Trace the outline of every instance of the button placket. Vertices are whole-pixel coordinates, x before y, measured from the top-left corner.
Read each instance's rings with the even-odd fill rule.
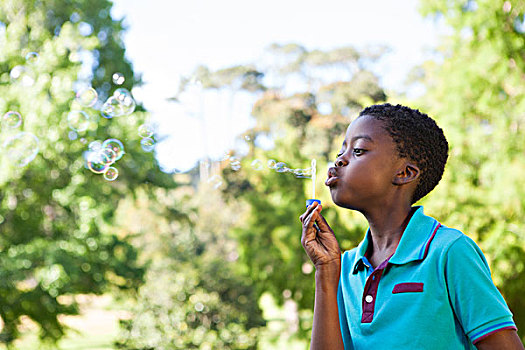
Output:
[[[362,307],[363,313],[361,323],[371,323],[374,317],[375,303],[377,299],[377,295],[378,285],[380,281],[385,268],[388,266],[388,260],[377,267],[368,278],[365,284],[362,301]]]

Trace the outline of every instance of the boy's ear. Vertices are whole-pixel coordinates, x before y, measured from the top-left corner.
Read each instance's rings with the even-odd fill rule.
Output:
[[[394,185],[402,185],[410,183],[414,181],[419,178],[420,173],[420,169],[415,164],[407,162],[401,170],[395,176],[393,182]]]

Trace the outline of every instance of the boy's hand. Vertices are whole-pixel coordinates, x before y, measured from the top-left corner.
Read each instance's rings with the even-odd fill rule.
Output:
[[[333,231],[329,226],[324,218],[320,213],[323,207],[316,202],[308,207],[304,214],[299,217],[302,223],[302,233],[301,242],[307,254],[317,269],[323,265],[327,265],[333,263],[340,264],[341,252],[339,245]]]

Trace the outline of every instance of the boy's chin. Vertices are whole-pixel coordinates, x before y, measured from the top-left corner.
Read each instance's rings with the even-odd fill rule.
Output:
[[[335,191],[331,191],[331,196],[334,203],[335,204],[340,207],[347,209],[361,211],[361,207],[358,203],[354,203],[354,201],[351,201],[350,198],[343,198]]]

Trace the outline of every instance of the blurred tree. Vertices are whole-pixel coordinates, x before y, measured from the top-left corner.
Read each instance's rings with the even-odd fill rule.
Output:
[[[323,184],[325,167],[335,156],[351,116],[368,104],[385,100],[386,96],[374,74],[366,69],[379,58],[384,48],[363,53],[349,47],[325,51],[310,51],[297,44],[281,45],[275,44],[269,47],[267,57],[257,66],[225,68],[214,72],[202,67],[196,70],[192,78],[197,79],[206,88],[230,87],[233,81],[240,90],[246,78],[257,77],[255,86],[252,79],[249,90],[256,93],[257,98],[252,111],[256,125],[245,133],[248,148],[247,154],[229,153],[233,157],[242,158],[242,168],[238,171],[231,157],[222,161],[224,183],[221,188],[228,205],[246,204],[250,213],[236,223],[232,232],[238,243],[239,261],[245,273],[253,282],[259,299],[268,292],[281,306],[294,301],[297,307],[297,313],[282,321],[295,324],[286,326],[286,337],[304,339],[311,328],[311,310],[313,305],[314,279],[309,275],[313,269],[300,243],[301,226],[298,217],[305,209],[305,199],[311,197],[311,180],[297,178],[291,173],[280,173],[266,168],[267,161],[286,162],[288,168],[309,168],[312,157],[317,159],[320,176],[317,185]],[[318,190],[319,197],[324,201],[325,214],[335,229],[344,248],[350,248],[362,238],[365,229],[362,219],[350,212],[341,213],[334,210],[324,191]]]
[[[437,118],[449,140],[451,153],[443,184],[424,201],[432,208],[432,212],[448,225],[457,227],[473,237],[483,248],[491,265],[495,282],[501,290],[513,312],[521,337],[525,336],[525,301],[522,296],[525,285],[525,195],[525,179],[522,175],[525,171],[525,83],[525,5],[524,1],[484,0],[431,0],[421,2],[421,10],[424,15],[432,15],[443,20],[452,29],[451,34],[444,38],[436,54],[437,59],[427,62],[417,70],[416,81],[424,85],[427,93],[418,101],[425,111]]]
[[[152,200],[140,194],[135,203],[126,207],[120,207],[117,215],[126,231],[135,232],[142,243],[142,251],[153,262],[145,277],[146,283],[141,287],[130,317],[121,321],[121,333],[117,342],[118,348],[133,349],[257,349],[259,331],[264,324],[251,280],[239,272],[237,248],[235,241],[229,232],[230,227],[246,215],[241,204],[225,206],[218,191],[213,188],[213,184],[204,182],[196,190],[186,185]],[[136,225],[129,221],[130,216],[136,219]],[[180,220],[172,220],[178,215]]]
[[[111,3],[107,0],[83,1],[67,1],[5,0],[0,2],[0,115],[10,110],[20,112],[24,121],[19,131],[31,132],[38,137],[39,153],[31,163],[23,167],[13,164],[4,143],[0,156],[0,277],[0,316],[3,323],[0,342],[10,345],[19,335],[18,327],[21,315],[27,315],[40,326],[42,339],[57,341],[64,333],[64,327],[57,319],[58,314],[73,314],[77,312],[76,303],[66,303],[62,295],[80,293],[102,293],[110,288],[135,289],[143,280],[144,268],[136,262],[137,253],[124,235],[116,235],[112,228],[113,214],[120,200],[133,195],[137,188],[175,187],[172,176],[161,172],[153,155],[141,150],[137,129],[146,116],[141,112],[109,120],[101,117],[96,109],[83,108],[91,120],[87,131],[71,133],[67,121],[68,111],[82,107],[75,104],[75,89],[83,83],[95,87],[102,102],[117,86],[110,84],[113,72],[121,72],[126,79],[123,86],[129,88],[141,81],[134,76],[132,66],[124,57],[124,47],[121,39],[122,23],[110,17]],[[126,154],[115,164],[121,173],[116,181],[109,182],[85,169],[82,155],[90,141],[116,138],[123,141]],[[14,131],[1,123],[0,138],[3,143]],[[39,55],[33,60],[24,59],[30,51]]]

